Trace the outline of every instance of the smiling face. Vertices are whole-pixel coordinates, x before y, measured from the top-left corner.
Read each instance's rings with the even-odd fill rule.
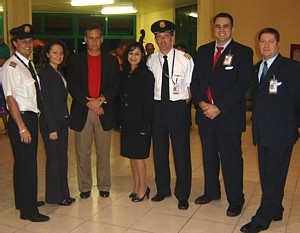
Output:
[[[31,54],[33,50],[33,38],[27,38],[25,39],[19,39],[13,40],[13,44],[15,47],[17,52],[18,52],[23,56],[28,59],[29,59]]]
[[[279,40],[278,42],[274,34],[268,33],[264,33],[260,36],[259,43],[259,49],[262,56],[264,60],[267,60],[275,56],[279,51]]]
[[[60,65],[62,62],[64,58],[64,50],[62,46],[58,44],[54,44],[50,49],[48,54],[47,52],[47,57],[49,58],[49,62],[51,66],[57,69],[58,65]]]
[[[214,23],[214,31],[218,46],[220,46],[224,45],[227,41],[231,39],[233,30],[233,27],[229,18],[225,17],[217,17]]]
[[[129,63],[131,67],[131,69],[132,71],[136,69],[141,61],[142,59],[142,55],[143,57],[142,50],[141,52],[140,48],[137,47],[133,50],[128,52],[127,58]]]

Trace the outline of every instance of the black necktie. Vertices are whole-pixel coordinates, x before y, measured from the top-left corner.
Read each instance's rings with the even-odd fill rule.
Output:
[[[32,65],[31,60],[29,60],[28,66],[33,79],[35,80],[35,86],[36,90],[37,100],[38,109],[41,111],[42,111],[42,99],[40,87],[35,71]]]
[[[260,82],[262,82],[262,80],[265,76],[268,70],[268,66],[266,61],[264,61],[264,64],[262,73],[260,78]]]
[[[163,65],[162,78],[162,82],[161,99],[163,101],[168,101],[169,99],[169,75],[168,62],[166,54],[164,57],[163,55],[164,61]]]

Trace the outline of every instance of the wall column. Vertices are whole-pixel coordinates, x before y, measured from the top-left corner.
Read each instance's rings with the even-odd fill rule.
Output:
[[[21,25],[27,23],[31,24],[32,22],[32,0],[3,0],[3,19],[4,37],[4,41],[8,44],[10,44],[11,35],[10,35],[9,31],[13,28]]]
[[[205,44],[213,40],[211,28],[211,21],[213,16],[213,0],[197,0],[197,10],[198,14],[197,27],[197,48],[201,45]]]

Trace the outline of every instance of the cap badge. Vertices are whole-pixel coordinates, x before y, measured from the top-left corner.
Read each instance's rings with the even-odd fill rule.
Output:
[[[30,31],[30,27],[29,26],[25,26],[24,28],[24,32],[27,33],[31,32]]]
[[[166,25],[164,21],[160,21],[159,24],[160,28],[162,28],[166,27]]]

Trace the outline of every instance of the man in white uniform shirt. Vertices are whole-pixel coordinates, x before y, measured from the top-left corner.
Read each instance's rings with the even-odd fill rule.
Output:
[[[174,193],[179,202],[177,207],[183,210],[188,209],[189,205],[188,200],[190,194],[191,184],[191,168],[190,145],[190,126],[188,102],[190,101],[190,92],[189,87],[194,64],[191,56],[183,52],[173,48],[175,26],[172,22],[165,20],[160,20],[151,25],[151,30],[155,36],[155,40],[159,48],[159,51],[151,55],[148,59],[147,63],[155,78],[154,101],[155,99],[153,119],[153,147],[155,171],[155,178],[157,189],[157,194],[150,200],[158,202],[171,195],[170,180],[169,155],[169,137],[171,138],[176,174],[176,183]]]
[[[8,133],[13,151],[14,161],[14,178],[13,176],[15,200],[16,209],[20,209],[20,218],[24,220],[29,220],[33,222],[41,222],[48,221],[50,217],[40,214],[38,208],[44,202],[37,202],[37,156],[38,134],[38,118],[40,111],[38,107],[39,99],[39,89],[38,78],[32,64],[30,65],[30,57],[33,47],[33,34],[32,25],[28,24],[24,24],[16,28],[13,28],[10,32],[12,36],[12,43],[16,52],[5,62],[3,69],[3,88],[10,116],[8,122]]]

